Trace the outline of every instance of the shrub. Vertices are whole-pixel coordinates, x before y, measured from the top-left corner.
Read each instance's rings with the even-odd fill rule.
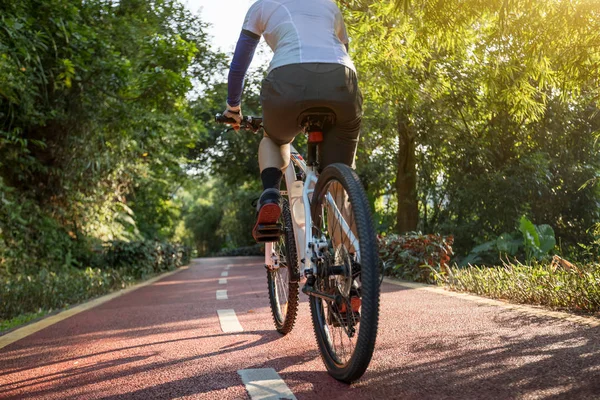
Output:
[[[214,254],[214,256],[221,257],[227,257],[250,256],[264,256],[264,244],[254,244],[256,245],[235,248],[233,249],[225,249],[218,252]]]
[[[186,246],[161,242],[143,241],[128,242],[122,241],[114,241],[106,244],[97,257],[102,268],[93,268],[79,269],[72,266],[66,266],[56,272],[45,268],[35,272],[0,275],[0,319],[9,319],[22,314],[62,308],[122,288],[135,281],[161,272],[168,271],[189,263],[191,256],[191,249]]]
[[[105,257],[104,268],[117,269],[124,269],[137,279],[144,278],[149,275],[175,269],[190,262],[191,254],[191,249],[187,246],[176,244],[172,244],[165,242],[143,241],[114,241],[107,243],[105,250]]]
[[[485,264],[490,265],[499,263],[503,256],[517,257],[519,254],[524,255],[527,264],[534,260],[540,261],[540,260],[549,258],[550,251],[554,249],[556,242],[554,231],[548,224],[538,225],[534,225],[527,217],[523,216],[519,220],[519,226],[518,231],[511,233],[503,233],[497,238],[479,245],[472,249],[469,255],[461,260],[460,265],[465,266],[471,264]]]
[[[390,267],[386,269],[387,274],[403,279],[419,282],[428,282],[430,283],[434,281],[434,271],[440,272],[447,270],[452,251],[453,236],[446,237],[432,234],[426,235],[419,233],[409,233],[404,235],[390,235],[379,238],[379,252],[381,260]]]
[[[506,300],[521,303],[548,306],[552,308],[565,309],[576,311],[595,312],[600,312],[600,264],[591,264],[576,266],[555,255],[553,263],[534,263],[530,266],[519,264],[507,264],[497,267],[452,267],[447,275],[437,275],[438,281],[452,290],[465,291],[493,298]]]
[[[83,271],[72,267],[60,272],[55,272],[44,269],[35,274],[18,274],[1,278],[0,283],[0,319],[9,319],[21,314],[62,308],[124,287],[135,279],[124,270],[105,270],[88,268]]]

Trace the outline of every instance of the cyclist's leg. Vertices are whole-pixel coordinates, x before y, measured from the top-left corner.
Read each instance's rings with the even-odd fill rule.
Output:
[[[362,113],[362,96],[357,85],[356,74],[347,67],[341,66],[322,77],[322,87],[326,89],[328,106],[333,109],[336,114],[336,126],[324,134],[324,139],[319,151],[320,169],[334,163],[342,163],[354,168],[354,163],[359,137]],[[338,209],[356,237],[356,224],[351,216],[352,210],[345,191],[337,184],[331,184],[329,191]],[[341,229],[336,229],[332,236],[335,243],[339,244],[344,243],[349,253],[354,253],[355,249],[350,238],[343,234]],[[328,227],[339,226],[339,222],[333,220],[334,214],[330,208],[328,213]]]
[[[289,165],[290,155],[290,144],[298,132],[297,124],[294,117],[299,100],[295,98],[296,92],[290,89],[285,80],[286,66],[271,72],[263,82],[261,93],[261,103],[263,111],[263,123],[265,130],[265,134],[259,146],[259,162],[263,191],[257,205],[257,220],[253,232],[254,236],[257,241],[260,234],[258,229],[259,225],[271,225],[276,223],[281,213],[281,196],[279,191],[284,169]]]
[[[259,146],[259,163],[260,171],[262,172],[270,168],[274,168],[280,171],[284,170],[290,162],[290,144],[288,143],[281,145],[278,144],[265,133],[265,134]]]

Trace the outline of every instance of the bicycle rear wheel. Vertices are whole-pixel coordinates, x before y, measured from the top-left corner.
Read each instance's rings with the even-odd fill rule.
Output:
[[[285,335],[291,331],[294,325],[297,314],[299,297],[299,271],[294,233],[288,200],[284,198],[281,217],[279,221],[283,227],[284,231],[278,242],[273,243],[273,250],[278,258],[278,265],[272,269],[268,269],[267,277],[268,283],[268,290],[272,314],[275,326],[277,331]]]
[[[314,236],[318,238],[324,237],[327,241],[327,247],[321,250],[314,287],[316,291],[327,294],[331,300],[326,300],[321,297],[310,295],[310,305],[315,334],[322,358],[330,374],[338,380],[349,383],[360,378],[368,367],[373,354],[377,333],[379,313],[379,262],[375,232],[366,195],[355,172],[345,164],[333,164],[324,169],[316,185],[311,204]]]

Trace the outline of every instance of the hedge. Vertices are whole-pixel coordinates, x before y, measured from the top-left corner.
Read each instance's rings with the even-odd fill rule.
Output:
[[[140,279],[185,265],[190,261],[191,252],[188,247],[166,243],[146,241],[132,242],[115,241],[106,244],[99,258],[104,261],[101,268],[84,268],[66,267],[58,271],[52,271],[44,268],[35,273],[18,273],[0,277],[0,320],[14,318],[21,314],[60,309],[115,290],[123,288]]]

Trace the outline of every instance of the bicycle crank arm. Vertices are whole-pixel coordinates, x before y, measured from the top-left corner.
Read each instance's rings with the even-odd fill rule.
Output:
[[[336,300],[336,296],[334,295],[327,294],[314,289],[313,287],[306,285],[305,284],[301,291],[307,295],[319,298],[329,302],[335,302]]]

